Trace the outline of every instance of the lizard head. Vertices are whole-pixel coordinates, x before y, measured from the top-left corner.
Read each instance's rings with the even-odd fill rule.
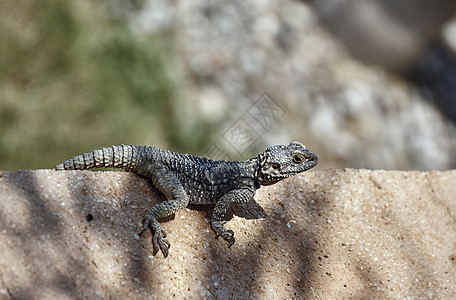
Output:
[[[318,158],[314,153],[309,150],[302,144],[298,142],[293,142],[288,145],[276,145],[268,147],[264,152],[258,155],[258,157],[260,164],[260,168],[258,172],[258,182],[262,185],[268,185],[273,184],[281,180],[303,172],[315,166],[318,162]]]

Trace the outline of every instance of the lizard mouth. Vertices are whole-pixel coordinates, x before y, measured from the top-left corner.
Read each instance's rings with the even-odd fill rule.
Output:
[[[280,171],[276,173],[268,174],[267,175],[263,177],[263,185],[268,185],[273,184],[283,179],[288,178],[300,173],[308,170],[314,167],[318,162],[318,158],[314,155],[310,155],[312,156],[308,157],[299,169],[286,171]]]

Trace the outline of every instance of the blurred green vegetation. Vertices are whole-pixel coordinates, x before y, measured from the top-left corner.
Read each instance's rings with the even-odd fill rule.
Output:
[[[172,100],[177,85],[169,75],[167,63],[172,52],[171,44],[166,37],[155,37],[141,38],[132,34],[125,21],[112,18],[99,2],[47,0],[38,1],[18,0],[2,0],[0,7],[0,170],[50,168],[70,156],[113,144],[145,144],[161,146],[171,143],[181,143],[172,111]]]

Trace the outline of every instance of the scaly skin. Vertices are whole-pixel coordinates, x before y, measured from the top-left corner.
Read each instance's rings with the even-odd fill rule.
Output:
[[[118,168],[148,177],[159,190],[169,199],[153,207],[147,212],[141,234],[150,228],[153,234],[154,256],[160,248],[165,258],[171,243],[166,239],[167,232],[158,224],[158,218],[171,215],[190,204],[205,204],[216,203],[212,214],[211,225],[217,237],[221,236],[227,243],[230,248],[235,242],[233,231],[224,229],[222,220],[232,203],[244,203],[249,201],[261,185],[269,185],[291,176],[301,173],[315,166],[318,161],[318,157],[299,142],[293,142],[288,145],[280,145],[270,146],[256,157],[246,161],[236,161],[212,160],[200,157],[172,152],[152,147],[126,145],[109,147],[80,155],[66,161],[62,164],[56,166],[56,170],[82,170],[94,168],[109,167]]]

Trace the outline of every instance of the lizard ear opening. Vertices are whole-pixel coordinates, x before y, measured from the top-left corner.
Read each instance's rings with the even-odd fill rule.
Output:
[[[261,166],[264,166],[266,163],[266,156],[262,153],[258,155],[258,161],[259,161]]]

